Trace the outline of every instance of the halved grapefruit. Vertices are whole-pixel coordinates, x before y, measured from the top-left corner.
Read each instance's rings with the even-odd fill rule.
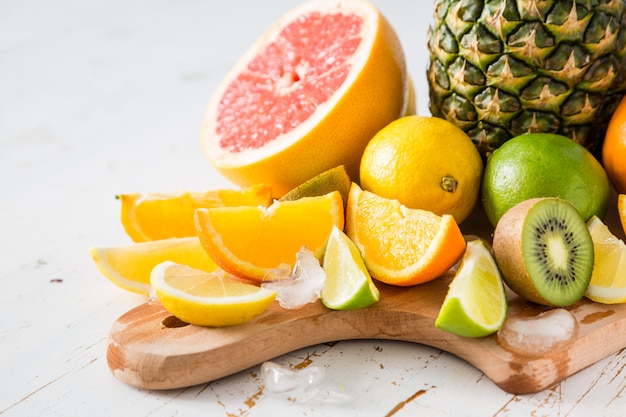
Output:
[[[365,146],[378,130],[405,113],[407,102],[407,79],[404,53],[395,31],[375,6],[365,0],[307,1],[289,12],[279,20],[244,54],[215,91],[206,110],[202,127],[202,148],[212,165],[224,176],[240,186],[268,183],[277,197],[322,172],[339,165],[345,165],[350,177],[358,181],[359,162]]]

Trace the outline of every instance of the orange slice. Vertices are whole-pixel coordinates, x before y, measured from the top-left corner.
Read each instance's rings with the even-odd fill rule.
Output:
[[[344,215],[342,198],[338,190],[322,196],[306,197],[292,201],[274,202],[269,208],[257,207],[237,207],[202,209],[196,210],[196,223],[201,243],[207,252],[222,269],[240,277],[261,282],[268,271],[280,267],[282,263],[294,267],[297,252],[304,246],[311,250],[318,260],[322,259],[328,238],[334,225],[343,230],[344,224]]]
[[[370,192],[361,190],[359,186],[353,183],[349,196],[346,215],[346,225],[347,233],[360,250],[368,270],[373,278],[392,285],[407,286],[430,281],[440,276],[462,258],[466,245],[465,240],[457,224],[451,215],[438,216],[431,212],[418,209],[410,209],[402,205],[396,200],[387,199]]]
[[[272,203],[271,187],[265,184],[258,184],[239,190],[231,190],[225,189],[200,192],[146,193],[122,194],[117,197],[121,200],[121,221],[127,234],[136,242],[155,240],[177,237],[187,237],[195,235],[194,212],[195,208],[205,208],[227,206],[252,205],[268,206]]]
[[[239,325],[248,321],[264,312],[272,303],[276,296],[275,292],[253,285],[240,282],[231,278],[221,270],[207,272],[167,261],[156,266],[151,275],[151,283],[157,298],[166,310],[181,320],[194,325],[218,327]]]
[[[174,261],[207,271],[214,271],[218,267],[204,250],[197,237],[188,237],[186,238],[173,238],[121,246],[95,247],[90,248],[90,253],[100,272],[115,284],[124,289],[141,294],[148,295],[150,290],[150,274],[154,266],[167,260]]]
[[[202,146],[208,159],[218,171],[235,183],[244,186],[261,182],[270,184],[278,197],[320,173],[339,165],[345,165],[350,178],[357,178],[361,155],[368,141],[385,125],[405,114],[408,92],[405,58],[399,39],[390,24],[368,0],[318,1],[305,2],[286,14],[255,42],[233,67],[213,94],[206,109],[202,129]]]

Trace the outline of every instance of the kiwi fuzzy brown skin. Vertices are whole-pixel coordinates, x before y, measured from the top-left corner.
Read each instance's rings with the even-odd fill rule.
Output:
[[[540,293],[529,274],[523,254],[522,247],[522,239],[526,218],[530,210],[538,203],[543,200],[559,200],[567,204],[571,204],[564,200],[556,198],[533,198],[522,202],[507,211],[496,225],[493,240],[493,246],[494,257],[505,282],[510,289],[523,298],[535,303],[548,306],[568,306],[583,298],[585,287],[583,282],[579,298],[563,302],[549,301]],[[591,269],[588,276],[579,277],[588,284],[591,274]],[[580,219],[584,225],[584,220],[580,216]]]

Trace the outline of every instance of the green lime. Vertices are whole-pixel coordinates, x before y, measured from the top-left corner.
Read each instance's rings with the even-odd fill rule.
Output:
[[[491,252],[482,240],[474,240],[467,243],[466,250],[459,267],[451,283],[435,323],[436,327],[451,333],[467,337],[482,337],[496,332],[503,324],[507,314],[508,304],[504,284]]]
[[[587,149],[567,137],[555,134],[535,133],[518,136],[509,140],[491,154],[486,163],[481,189],[481,198],[487,216],[494,227],[506,211],[522,201],[539,197],[558,197],[567,200],[575,206],[585,220],[595,215],[604,220],[608,204],[610,191],[609,180],[603,167]]]
[[[326,283],[320,295],[323,304],[330,309],[339,310],[347,310],[364,308],[378,301],[380,297],[379,291],[374,284],[357,247],[344,232],[334,226],[328,241],[324,257],[323,268],[326,273]]]
[[[290,201],[299,199],[303,197],[321,196],[329,193],[333,191],[339,191],[342,196],[345,208],[351,184],[351,180],[344,165],[340,165],[323,172],[308,180],[288,192],[280,198],[280,201]]]

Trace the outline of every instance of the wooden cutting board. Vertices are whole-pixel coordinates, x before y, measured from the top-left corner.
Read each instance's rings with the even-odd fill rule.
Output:
[[[381,292],[381,301],[366,309],[351,311],[330,311],[318,301],[296,310],[284,310],[276,302],[262,315],[243,325],[225,328],[205,328],[184,323],[169,314],[156,299],[135,308],[118,318],[110,330],[107,354],[108,364],[113,374],[122,381],[136,387],[151,389],[167,389],[185,387],[207,382],[230,375],[297,349],[325,342],[352,339],[386,339],[413,342],[441,349],[464,359],[481,371],[503,390],[515,394],[525,394],[543,390],[626,346],[626,305],[603,305],[584,299],[567,309],[577,318],[580,327],[578,337],[565,349],[538,358],[514,354],[500,346],[495,335],[477,339],[460,337],[435,328],[434,322],[453,276],[451,271],[433,282],[407,288],[377,284]],[[509,294],[509,316],[535,315],[547,309]],[[482,218],[464,225],[466,233],[489,230]],[[613,211],[606,220],[613,230],[622,230]],[[617,207],[614,199],[611,206]]]
[[[500,346],[495,335],[478,339],[460,337],[435,329],[434,322],[446,293],[451,273],[430,283],[408,288],[395,287],[379,284],[381,299],[379,303],[366,309],[351,311],[330,311],[318,301],[296,310],[284,310],[276,303],[262,315],[243,325],[225,328],[210,328],[187,325],[169,314],[157,300],[140,305],[120,317],[113,325],[109,336],[107,358],[110,369],[117,378],[133,386],[149,389],[168,389],[196,385],[230,375],[297,349],[325,342],[352,339],[387,339],[414,342],[445,350],[471,363],[505,391],[516,394],[532,393],[546,388],[626,346],[626,305],[607,306],[584,300],[568,308],[578,320],[580,327],[578,338],[566,349],[536,359],[511,353]],[[546,309],[514,297],[510,300],[510,314],[514,316],[533,315]]]

